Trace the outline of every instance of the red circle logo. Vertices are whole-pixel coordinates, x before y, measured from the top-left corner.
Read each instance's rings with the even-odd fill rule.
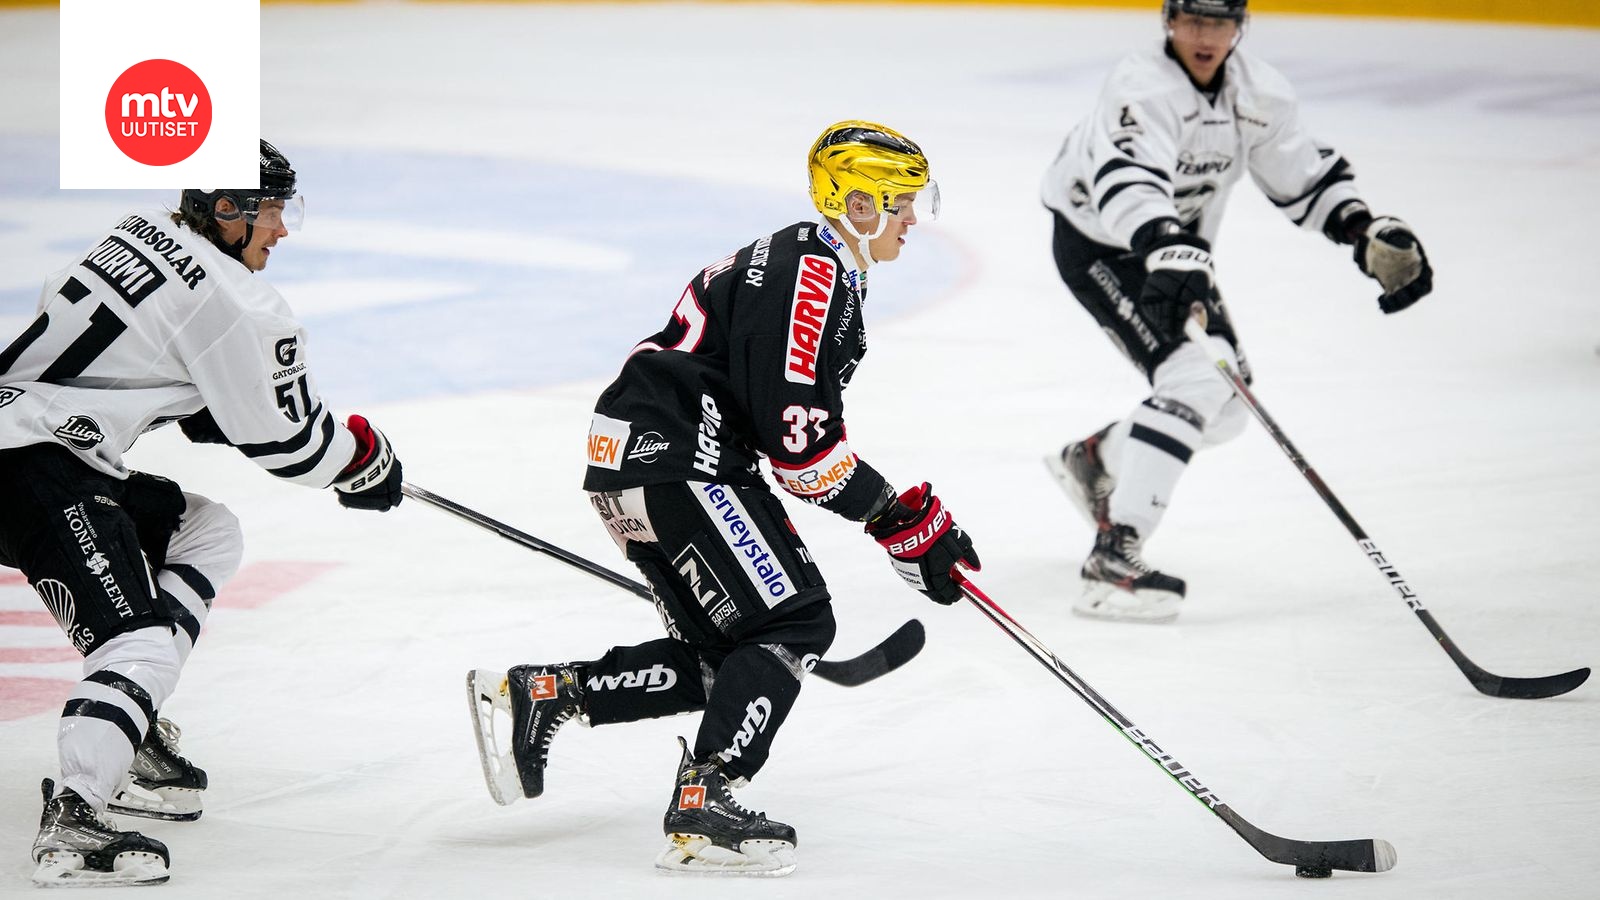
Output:
[[[105,116],[109,134],[121,151],[136,162],[151,166],[167,166],[187,159],[200,147],[208,134],[212,119],[212,106],[208,91],[199,76],[181,63],[164,59],[151,59],[135,64],[123,72],[114,82],[106,99]]]

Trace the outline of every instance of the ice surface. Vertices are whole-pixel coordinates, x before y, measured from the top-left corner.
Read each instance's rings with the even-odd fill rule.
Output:
[[[1303,839],[1386,838],[1399,849],[1394,871],[1311,886],[1260,858],[970,608],[937,608],[906,589],[857,529],[815,509],[794,514],[833,586],[841,629],[833,657],[855,655],[912,615],[928,623],[929,647],[905,670],[855,690],[810,681],[765,770],[741,799],[798,827],[800,868],[791,879],[755,884],[662,878],[651,867],[685,718],[561,734],[543,798],[500,809],[482,787],[460,684],[467,669],[587,657],[660,634],[648,605],[413,502],[383,517],[341,510],[330,496],[275,482],[232,452],[154,433],[130,457],[232,507],[247,527],[247,569],[216,611],[166,714],[184,726],[184,751],[211,773],[206,816],[195,824],[137,823],[173,848],[172,897],[1186,897],[1593,897],[1600,864],[1592,837],[1600,827],[1600,687],[1541,702],[1493,700],[1472,690],[1260,429],[1198,458],[1148,556],[1191,584],[1181,620],[1163,628],[1089,622],[1067,614],[1090,535],[1038,461],[1133,406],[1142,384],[1062,288],[1052,265],[1036,181],[1114,59],[1158,34],[1156,14],[902,7],[432,5],[382,3],[263,9],[263,132],[297,163],[309,201],[307,229],[281,244],[267,273],[307,320],[327,396],[388,431],[413,481],[613,567],[623,565],[578,489],[589,408],[630,345],[664,321],[687,276],[758,234],[808,215],[800,158],[822,125],[851,116],[887,121],[924,144],[944,192],[946,215],[871,278],[870,353],[850,392],[851,444],[898,484],[931,479],[983,552],[982,587],[1256,826]],[[1600,32],[1258,16],[1245,41],[1297,81],[1314,132],[1350,157],[1373,208],[1409,219],[1434,259],[1437,293],[1403,315],[1384,317],[1346,251],[1292,227],[1247,184],[1238,189],[1218,247],[1218,272],[1256,371],[1258,395],[1473,660],[1502,675],[1543,675],[1600,662],[1600,356],[1593,211],[1600,198]],[[21,330],[43,278],[143,195],[55,191],[57,33],[50,10],[0,13],[0,327]],[[0,597],[0,895],[25,892],[40,777],[55,774],[54,717],[77,668],[64,640],[16,577],[1,576]]]

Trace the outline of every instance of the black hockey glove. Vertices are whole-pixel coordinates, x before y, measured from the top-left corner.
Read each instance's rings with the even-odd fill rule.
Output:
[[[357,450],[352,461],[340,474],[333,484],[340,504],[348,508],[381,511],[387,511],[402,502],[402,468],[385,436],[360,415],[351,415],[346,425],[357,441]]]
[[[221,430],[208,408],[202,407],[199,411],[179,420],[179,427],[187,439],[195,443],[211,443],[229,445],[230,441]]]
[[[1355,241],[1354,258],[1361,271],[1378,281],[1385,292],[1378,298],[1380,309],[1387,315],[1407,308],[1432,291],[1432,270],[1419,240],[1407,224],[1395,217],[1379,216],[1368,223]]]
[[[131,470],[123,486],[122,506],[134,524],[137,537],[152,571],[163,568],[171,538],[180,526],[182,515],[186,507],[186,500],[180,487],[174,482],[161,476]]]
[[[979,570],[981,565],[970,538],[956,525],[927,482],[903,492],[896,502],[866,524],[866,532],[885,548],[897,573],[911,586],[935,601],[946,605],[955,603],[963,597],[959,586],[951,577],[951,572],[958,563],[971,570]]]
[[[1205,305],[1214,294],[1214,279],[1209,244],[1205,239],[1183,232],[1157,238],[1146,253],[1145,264],[1148,273],[1138,300],[1139,311],[1149,326],[1165,341],[1174,343],[1183,341],[1184,324],[1196,302]]]

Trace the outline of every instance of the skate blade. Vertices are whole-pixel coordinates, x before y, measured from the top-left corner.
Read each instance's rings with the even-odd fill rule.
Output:
[[[190,788],[163,787],[147,788],[132,782],[122,789],[108,804],[108,811],[115,814],[171,821],[194,821],[201,817],[203,811],[200,791]]]
[[[92,870],[85,867],[85,858],[80,854],[68,851],[53,851],[43,855],[31,880],[36,886],[61,888],[135,886],[165,884],[171,877],[166,864],[159,854],[138,851],[130,851],[118,854],[113,861],[111,871]]]
[[[469,704],[480,761],[487,789],[497,804],[507,806],[523,796],[512,753],[499,739],[499,729],[503,726],[505,735],[511,735],[513,730],[509,698],[502,687],[506,682],[506,673],[487,670],[470,670],[466,679]],[[497,710],[504,716],[496,717]]]
[[[701,835],[671,834],[671,844],[656,858],[655,865],[658,870],[675,874],[710,876],[780,877],[790,875],[796,868],[795,846],[787,841],[773,840],[748,840],[741,842],[739,851],[730,850],[716,845]]]
[[[1081,617],[1113,621],[1159,624],[1175,621],[1179,613],[1181,598],[1170,592],[1149,590],[1129,592],[1103,582],[1086,583],[1083,595],[1072,605],[1072,612]]]
[[[1046,454],[1043,460],[1046,467],[1054,477],[1074,508],[1078,511],[1087,523],[1097,530],[1105,526],[1096,514],[1094,501],[1087,494],[1080,483],[1069,471],[1058,453]]]

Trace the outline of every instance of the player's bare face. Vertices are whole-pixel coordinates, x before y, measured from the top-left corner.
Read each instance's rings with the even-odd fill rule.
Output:
[[[895,197],[894,212],[888,214],[888,220],[881,235],[869,241],[873,259],[880,262],[896,259],[905,243],[909,228],[917,223],[916,210],[917,194],[900,194]]]
[[[1169,32],[1174,51],[1189,74],[1199,84],[1208,84],[1215,76],[1237,39],[1239,32],[1239,23],[1231,19],[1178,12],[1169,22]]]

